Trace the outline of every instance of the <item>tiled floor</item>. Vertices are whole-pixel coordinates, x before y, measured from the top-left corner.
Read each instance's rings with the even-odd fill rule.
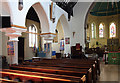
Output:
[[[101,81],[97,83],[119,83],[120,82],[120,66],[116,65],[111,65],[109,64],[105,65],[102,61],[100,66],[101,68],[101,74],[99,78],[99,81]],[[119,81],[119,82],[118,82],[118,81]]]

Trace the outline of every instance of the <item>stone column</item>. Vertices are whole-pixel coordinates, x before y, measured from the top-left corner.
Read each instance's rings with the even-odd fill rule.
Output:
[[[47,42],[45,43],[51,45],[49,47],[50,51],[48,52],[46,52],[46,58],[47,58],[51,59],[52,57],[52,43],[51,42]]]
[[[18,37],[22,35],[21,33],[24,32],[28,31],[27,30],[27,28],[22,26],[15,25],[11,25],[16,27],[4,28],[0,29],[1,32],[5,32],[5,35],[9,37],[9,41],[13,41],[14,43],[14,55],[10,55],[9,62],[10,60],[10,64],[18,64],[18,40],[19,42]]]
[[[21,36],[21,32],[17,32],[17,31],[14,33],[6,33],[5,35],[9,37],[9,42],[13,42],[14,44],[14,55],[9,55],[10,57],[9,56],[10,65],[13,64],[17,64],[18,66],[18,40],[19,42],[18,37]]]
[[[43,44],[49,44],[50,46],[50,51],[48,52],[46,52],[46,58],[52,58],[52,44],[53,38],[57,35],[50,33],[44,33],[40,35],[42,36],[40,37],[43,37],[46,42]]]
[[[13,56],[11,56],[11,61],[12,59],[11,64],[18,64],[18,41],[14,41],[14,51],[15,55]]]

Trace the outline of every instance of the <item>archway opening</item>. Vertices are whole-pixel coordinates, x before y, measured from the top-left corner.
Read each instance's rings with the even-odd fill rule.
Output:
[[[33,58],[31,57],[36,57],[38,56],[40,51],[42,51],[42,39],[39,34],[41,33],[41,23],[39,19],[39,17],[35,9],[33,8],[35,7],[30,7],[30,8],[26,16],[26,22],[25,24],[27,28],[27,32],[23,33],[22,32],[22,37],[18,38],[21,39],[18,41],[22,44],[23,49],[21,49],[21,46],[20,48],[18,44],[18,61],[19,63],[24,60],[30,60]],[[24,39],[22,42],[21,38],[22,39]],[[24,56],[21,56],[22,55]]]
[[[63,15],[61,15],[61,16],[57,22],[56,28],[55,31],[57,35],[56,36],[53,41],[52,48],[53,51],[56,51],[56,56],[58,56],[58,58],[66,57],[64,56],[69,53],[70,53],[70,33],[68,23],[66,17]]]
[[[64,32],[60,19],[59,19],[55,30],[56,34],[56,36],[53,40],[52,48],[55,52],[56,50],[56,54],[62,53],[63,55],[64,51]],[[62,56],[61,57],[59,55],[55,55],[57,56],[57,58],[61,58]],[[58,56],[59,56],[59,57],[58,57]]]
[[[86,39],[85,37],[86,44],[86,48],[88,48],[92,49],[92,53],[96,53],[96,51],[97,47],[102,54],[102,57],[104,52],[105,52],[105,48],[107,47],[106,51],[119,51],[120,44],[119,39],[120,41],[119,29],[120,25],[119,24],[120,14],[119,9],[120,11],[120,7],[117,5],[120,5],[120,2],[94,2],[88,12],[86,23],[85,22],[86,28],[85,27],[86,31]],[[94,29],[94,27],[95,25],[96,29]],[[92,37],[94,36],[96,35],[96,37]],[[91,25],[93,25],[93,24],[94,23],[94,26]],[[95,32],[97,33],[94,33]]]

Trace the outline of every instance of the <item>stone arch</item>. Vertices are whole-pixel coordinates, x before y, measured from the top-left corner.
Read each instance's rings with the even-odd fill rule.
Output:
[[[33,4],[27,8],[28,11],[26,12],[26,16],[27,14],[27,13],[28,12],[30,8],[31,7],[33,7],[38,16],[38,17],[40,21],[42,34],[43,33],[49,32],[49,23],[48,18],[44,9],[40,2],[37,2]],[[25,20],[26,20],[26,19],[25,18]]]
[[[58,24],[59,19],[60,20],[63,30],[64,36],[64,40],[66,37],[70,37],[70,31],[68,22],[66,17],[63,13],[59,18],[56,23]],[[66,45],[65,43],[64,47],[65,45],[64,50],[64,54],[70,53],[70,44]],[[56,24],[56,26],[57,26],[57,25]]]
[[[86,30],[88,26],[87,23],[88,15],[93,6],[94,6],[95,2],[91,2],[91,4],[88,8],[88,12],[86,13],[84,25],[85,32],[84,30],[85,36],[85,42],[86,44],[87,40]],[[94,23],[93,21],[92,23]],[[90,23],[90,25],[91,25],[91,24]]]
[[[63,28],[64,34],[64,36],[70,36],[69,29],[69,25],[67,19],[63,13],[59,18],[56,23],[58,23],[58,20],[60,20]],[[57,26],[57,25],[56,24],[56,26]]]

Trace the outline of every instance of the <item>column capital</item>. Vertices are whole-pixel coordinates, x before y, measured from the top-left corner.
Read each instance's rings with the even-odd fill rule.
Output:
[[[0,29],[1,32],[5,32],[6,34],[4,34],[10,38],[9,41],[18,41],[18,37],[21,36],[22,34],[21,34],[22,32],[26,32],[27,30],[26,27],[23,28],[22,26],[20,27],[20,26],[14,25],[14,26],[12,25],[12,27],[9,28],[2,28]],[[21,28],[22,27],[22,28]]]
[[[55,36],[56,38],[56,34],[52,33],[43,33],[39,36],[43,37],[45,41],[50,43],[51,41],[51,44],[54,38]]]

